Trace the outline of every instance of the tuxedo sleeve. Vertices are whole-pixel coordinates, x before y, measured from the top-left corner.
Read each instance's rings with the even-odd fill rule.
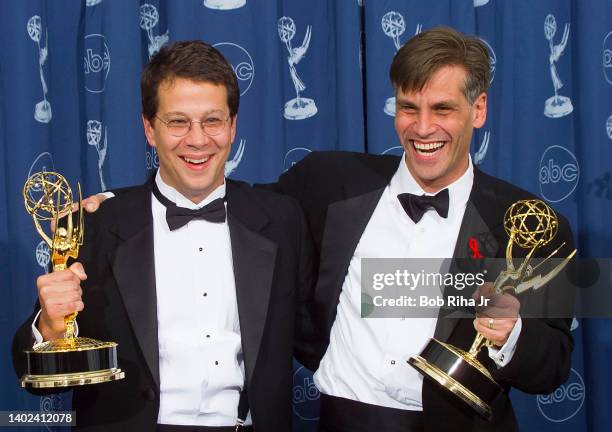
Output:
[[[25,374],[27,373],[27,361],[24,351],[33,349],[34,339],[31,329],[31,324],[40,308],[38,300],[37,299],[33,312],[18,329],[14,336],[12,344],[12,348],[13,366],[16,374],[19,379]],[[65,387],[61,388],[40,389],[30,388],[25,389],[30,393],[36,395],[41,396],[63,392],[70,390],[72,387]]]
[[[301,209],[296,203],[296,212],[299,218],[299,240],[299,268],[296,282],[297,290],[297,298],[295,328],[294,356],[301,364],[314,371],[318,362],[318,354],[320,351],[320,343],[318,339],[318,334],[313,316],[314,302],[314,286],[316,278],[314,262],[314,255],[311,237]]]

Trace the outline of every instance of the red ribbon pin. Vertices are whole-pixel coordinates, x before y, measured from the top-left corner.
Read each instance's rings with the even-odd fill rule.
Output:
[[[477,241],[476,238],[472,237],[469,240],[469,247],[472,251],[473,253],[472,258],[475,259],[481,259],[485,257],[479,253],[479,246]]]

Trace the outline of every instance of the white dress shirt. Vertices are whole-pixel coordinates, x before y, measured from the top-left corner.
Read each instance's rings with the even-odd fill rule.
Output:
[[[197,219],[174,231],[169,230],[165,217],[166,208],[154,198],[152,202],[154,233],[160,379],[160,408],[157,423],[211,426],[235,425],[239,395],[245,380],[229,228],[227,223],[214,223]],[[161,193],[179,206],[195,209],[225,196],[225,183],[212,192],[204,201],[196,205],[163,182],[158,172],[155,180]]]
[[[471,161],[465,173],[449,187],[449,210],[447,218],[441,218],[435,210],[427,211],[416,225],[402,207],[396,195],[407,192],[418,195],[425,193],[412,176],[402,158],[397,171],[384,191],[363,233],[350,262],[340,295],[336,318],[331,330],[329,346],[314,377],[316,385],[322,393],[385,407],[412,410],[422,410],[422,387],[423,377],[406,362],[410,357],[419,354],[434,333],[437,318],[361,318],[361,258],[452,258],[474,177]],[[520,329],[520,318],[508,341],[501,350],[489,350],[489,355],[501,367],[511,360]]]
[[[160,405],[157,422],[163,424],[214,426],[232,426],[236,424],[237,410],[240,392],[244,386],[245,376],[229,228],[227,223],[214,223],[197,219],[174,231],[170,231],[165,218],[166,208],[152,194],[152,205],[158,330],[160,386]],[[197,209],[218,198],[225,197],[226,183],[216,188],[202,203],[194,204],[164,182],[158,171],[155,181],[161,193],[171,201],[182,207]],[[38,314],[31,328],[37,343],[42,342],[42,337],[35,325]],[[249,413],[246,424],[252,424]]]

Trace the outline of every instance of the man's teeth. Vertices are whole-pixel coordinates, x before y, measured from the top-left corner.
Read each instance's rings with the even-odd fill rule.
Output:
[[[413,142],[416,149],[418,150],[425,151],[429,151],[436,150],[440,148],[444,145],[444,142],[428,143],[419,143],[415,141],[416,142]]]
[[[183,157],[184,160],[189,163],[196,164],[201,164],[206,162],[209,160],[210,156],[206,156],[206,157],[199,159],[193,159],[185,157]]]

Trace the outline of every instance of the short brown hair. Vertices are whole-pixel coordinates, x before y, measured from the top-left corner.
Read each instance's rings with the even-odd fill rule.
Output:
[[[463,92],[468,102],[472,104],[480,94],[487,91],[490,79],[490,63],[488,51],[483,41],[477,37],[464,35],[449,27],[436,27],[419,34],[407,41],[395,55],[390,70],[390,78],[395,90],[400,89],[404,92],[413,91],[421,91],[435,73],[444,66],[462,66],[466,71],[466,80]]]
[[[217,49],[202,41],[181,41],[168,46],[164,47],[150,59],[149,63],[144,68],[141,79],[141,99],[143,116],[150,121],[157,115],[158,103],[158,90],[161,83],[165,81],[171,81],[176,78],[184,78],[200,82],[207,82],[225,87],[227,95],[227,103],[230,111],[230,115],[233,119],[238,111],[240,95],[236,76],[230,64]]]

